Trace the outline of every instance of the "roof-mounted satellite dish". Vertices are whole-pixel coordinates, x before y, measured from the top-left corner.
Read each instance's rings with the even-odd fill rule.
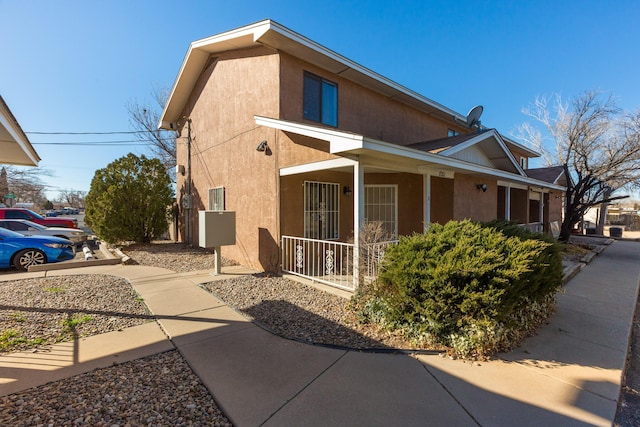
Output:
[[[480,128],[480,118],[482,114],[483,110],[483,106],[479,105],[477,105],[471,109],[467,115],[467,117],[466,122],[469,127],[475,126],[473,125],[478,125],[478,128]]]

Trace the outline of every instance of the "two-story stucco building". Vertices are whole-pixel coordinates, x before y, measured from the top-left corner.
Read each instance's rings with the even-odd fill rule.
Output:
[[[251,267],[268,271],[285,270],[318,277],[344,273],[353,259],[351,242],[358,242],[360,230],[366,222],[380,221],[392,237],[422,232],[429,223],[468,219],[483,221],[507,219],[541,229],[562,218],[562,180],[545,180],[546,174],[527,175],[528,158],[539,156],[536,152],[477,123],[478,108],[471,117],[456,112],[394,82],[270,20],[266,20],[191,43],[162,116],[160,127],[180,131],[177,150],[181,240],[198,245],[198,210],[228,210],[236,212],[236,245],[224,247],[223,255]]]

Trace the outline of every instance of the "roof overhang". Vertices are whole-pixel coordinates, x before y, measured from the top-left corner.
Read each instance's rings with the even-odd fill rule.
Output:
[[[41,159],[4,101],[0,95],[0,164],[6,164],[26,166],[38,166],[38,163]]]
[[[507,146],[500,134],[494,129],[480,133],[464,142],[453,146],[438,153],[444,156],[453,156],[475,145],[480,146],[491,162],[501,169],[509,171],[525,176],[526,174]]]
[[[416,93],[310,40],[271,20],[265,20],[250,25],[192,42],[188,49],[157,127],[164,129],[175,129],[181,118],[189,97],[210,56],[219,53],[231,50],[262,46],[287,53],[342,77],[374,90],[384,95],[445,120],[461,122],[465,123],[466,117],[430,99]]]
[[[309,137],[328,142],[330,153],[350,159],[359,159],[361,164],[381,170],[397,172],[419,173],[426,174],[435,171],[448,171],[482,175],[492,177],[500,181],[518,183],[547,189],[563,191],[564,187],[530,178],[520,173],[515,173],[467,162],[459,159],[431,153],[378,140],[372,139],[358,134],[300,123],[258,116],[254,116],[256,124],[262,126]],[[349,165],[340,163],[339,167],[344,168]]]

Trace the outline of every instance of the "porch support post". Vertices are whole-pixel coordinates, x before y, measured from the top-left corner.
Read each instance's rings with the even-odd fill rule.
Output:
[[[353,193],[354,201],[353,208],[354,240],[354,266],[353,264],[354,289],[357,289],[360,277],[359,266],[360,242],[360,233],[364,220],[364,169],[358,159],[353,166]]]
[[[539,221],[541,224],[544,231],[544,192],[542,191],[538,194],[540,194],[539,213]]]
[[[511,219],[511,187],[510,185],[506,187],[505,196],[505,219],[508,221],[512,220]]]
[[[423,175],[423,233],[426,233],[430,226],[431,220],[431,214],[430,216],[431,208],[431,175],[427,173]]]

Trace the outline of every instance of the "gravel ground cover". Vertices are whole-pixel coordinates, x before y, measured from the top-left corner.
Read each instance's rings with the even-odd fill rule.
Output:
[[[262,274],[206,283],[201,286],[250,319],[276,334],[286,338],[308,343],[321,344],[358,349],[409,349],[414,348],[411,343],[404,339],[400,335],[382,331],[374,326],[358,324],[354,315],[348,308],[349,300],[323,291],[316,288],[280,277],[272,277]]]
[[[202,382],[192,371],[176,350],[79,375],[65,380],[54,382],[19,393],[0,398],[0,425],[8,426],[169,426],[231,426],[230,422],[218,408]]]
[[[175,243],[171,241],[159,241],[151,244],[133,244],[122,247],[121,250],[132,259],[133,264],[165,268],[180,273],[209,269],[213,269],[214,257],[213,252],[204,248],[194,247],[181,243]],[[237,265],[237,262],[222,257],[222,266],[226,266]]]
[[[0,294],[2,298],[0,305],[0,354],[14,351],[23,350],[39,345],[45,345],[77,338],[119,330],[144,323],[152,320],[144,304],[138,299],[129,282],[122,278],[102,275],[77,275],[40,278],[0,282]]]

